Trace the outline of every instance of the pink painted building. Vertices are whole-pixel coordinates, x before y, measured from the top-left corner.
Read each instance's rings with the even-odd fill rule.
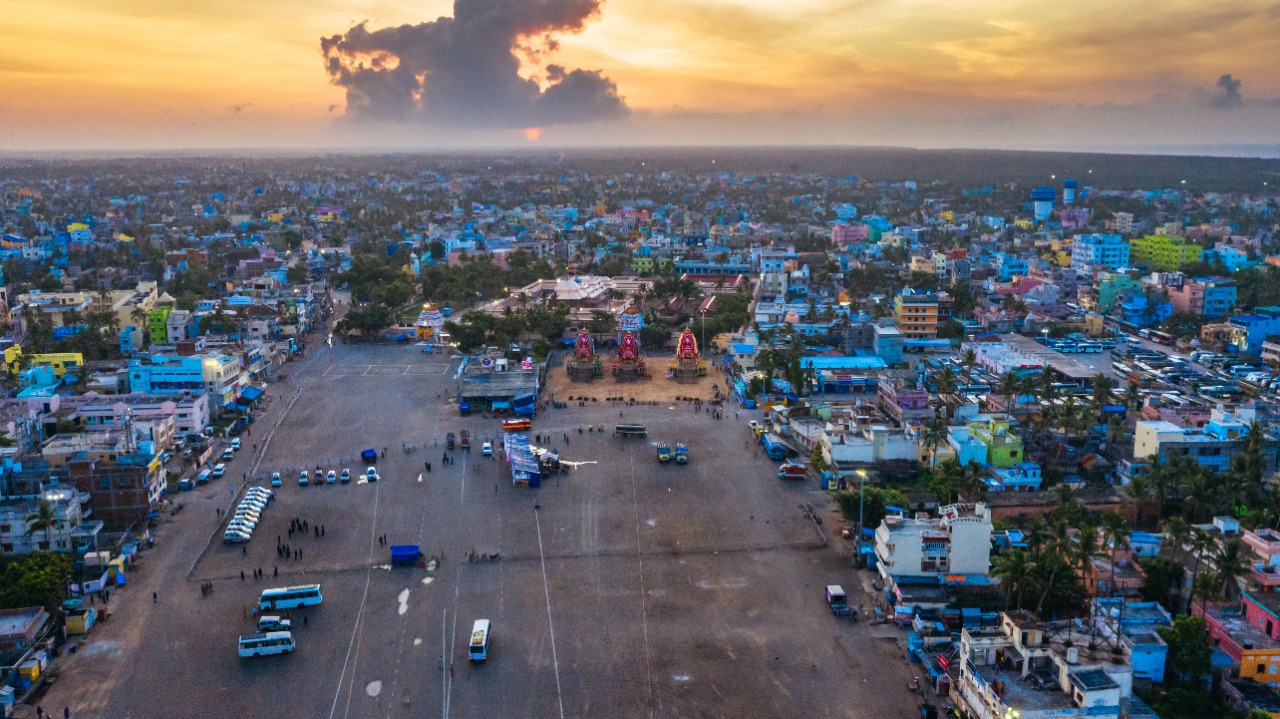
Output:
[[[869,229],[866,225],[860,224],[853,224],[835,223],[832,227],[832,240],[838,244],[849,244],[857,242],[866,242],[869,238]]]

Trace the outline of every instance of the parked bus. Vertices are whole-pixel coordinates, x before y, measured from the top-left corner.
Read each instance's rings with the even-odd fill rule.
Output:
[[[484,619],[479,619],[474,622],[469,645],[469,657],[471,661],[480,662],[486,659],[492,632],[490,620]]]
[[[276,610],[318,605],[322,603],[322,597],[319,584],[312,584],[292,587],[263,590],[260,597],[259,607],[264,610]]]
[[[290,631],[273,631],[275,632],[257,633],[239,636],[239,657],[245,657],[263,656],[292,653],[295,647],[295,641]]]

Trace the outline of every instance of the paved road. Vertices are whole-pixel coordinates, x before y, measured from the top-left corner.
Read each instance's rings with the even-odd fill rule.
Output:
[[[282,391],[246,441],[265,443],[259,471],[310,466],[385,445],[378,483],[299,487],[290,473],[247,548],[222,545],[214,506],[227,504],[240,483],[225,480],[180,496],[184,509],[166,520],[127,588],[114,595],[116,614],[64,662],[61,678],[42,702],[46,708],[71,704],[75,716],[114,717],[373,717],[412,716],[471,717],[907,717],[915,713],[906,664],[897,631],[835,621],[824,608],[821,588],[831,581],[868,589],[867,575],[848,569],[848,548],[825,545],[800,505],[812,502],[834,526],[825,495],[811,485],[780,483],[750,440],[745,419],[716,421],[685,406],[618,408],[603,401],[541,415],[534,425],[577,468],[535,490],[513,488],[502,460],[480,457],[478,442],[497,435],[497,420],[460,416],[447,400],[455,361],[410,347],[322,346],[295,372],[297,397]],[[324,605],[291,613],[300,646],[293,656],[241,661],[235,653],[235,636],[252,630],[249,608],[264,587],[310,582],[322,584]],[[437,568],[388,568],[382,534],[393,544],[414,543],[445,558]],[[473,619],[491,618],[496,634],[488,663],[468,663],[465,645]],[[622,421],[644,421],[652,431],[648,441],[576,432],[577,425]],[[656,464],[652,441],[686,441],[693,457],[686,468]],[[444,433],[470,428],[478,448],[442,466]],[[287,534],[292,518],[325,527],[324,538]],[[253,469],[253,458],[243,454],[228,469],[235,478]],[[303,557],[284,561],[276,553],[277,536]],[[497,561],[466,561],[472,552],[499,554]],[[260,566],[268,580],[240,579]],[[201,599],[202,582],[213,582],[213,595]],[[604,383],[592,388],[601,398],[614,392]],[[424,447],[406,455],[401,443]]]

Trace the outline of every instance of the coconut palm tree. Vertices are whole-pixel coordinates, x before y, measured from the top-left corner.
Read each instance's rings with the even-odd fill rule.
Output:
[[[1129,548],[1130,529],[1126,518],[1117,511],[1107,511],[1100,516],[1100,526],[1105,541],[1109,548],[1110,560],[1110,596],[1114,597],[1116,592],[1115,581],[1115,571],[1116,555],[1118,551]]]
[[[1013,549],[998,555],[993,563],[992,572],[997,578],[1005,591],[1006,601],[1010,601],[1016,596],[1015,608],[1021,610],[1023,602],[1023,595],[1035,569],[1034,561],[1021,549]]]
[[[945,420],[940,417],[935,417],[929,424],[925,426],[921,439],[922,444],[928,449],[930,459],[929,466],[931,467],[936,466],[936,453],[937,449],[941,444],[946,443],[948,435],[948,428]]]
[[[1205,552],[1216,545],[1215,539],[1208,532],[1192,526],[1189,538],[1191,550],[1195,560],[1193,566],[1192,579],[1191,583],[1193,594],[1198,586],[1200,566]],[[1189,596],[1185,612],[1190,615],[1192,598]]]
[[[1250,570],[1250,558],[1240,539],[1233,539],[1219,544],[1214,551],[1214,562],[1216,569],[1214,580],[1219,595],[1229,600],[1239,591],[1239,579],[1247,574]]]
[[[1047,598],[1055,585],[1058,571],[1063,565],[1070,567],[1070,554],[1074,544],[1068,522],[1063,519],[1059,519],[1047,526],[1046,538],[1041,552],[1037,553],[1037,557],[1048,557],[1051,562],[1050,574],[1040,597],[1037,602],[1035,613],[1040,613]]]
[[[938,371],[935,377],[938,394],[949,394],[955,392],[957,385],[955,372],[950,365],[943,365]]]
[[[1093,376],[1093,388],[1092,399],[1094,410],[1100,412],[1103,406],[1112,401],[1114,397],[1115,381],[1104,373],[1100,372]]]
[[[972,370],[978,363],[975,350],[971,347],[965,349],[961,362],[965,372],[965,380],[966,384],[971,384],[972,376]]]
[[[1023,386],[1021,379],[1013,371],[1007,371],[1000,379],[996,389],[996,393],[1005,397],[1006,411],[1012,412],[1015,400],[1019,395]]]
[[[44,531],[46,539],[46,549],[52,549],[51,533],[53,529],[60,527],[60,522],[55,508],[49,501],[40,500],[35,510],[26,516],[27,527],[25,535],[29,537],[36,532]]]
[[[1141,406],[1142,402],[1139,383],[1133,381],[1129,381],[1125,395],[1125,403],[1127,408],[1131,411],[1137,411]]]
[[[1173,546],[1173,550],[1179,555],[1185,554],[1185,546],[1190,536],[1192,528],[1185,518],[1180,515],[1176,515],[1167,519],[1161,524],[1161,528],[1169,538]]]

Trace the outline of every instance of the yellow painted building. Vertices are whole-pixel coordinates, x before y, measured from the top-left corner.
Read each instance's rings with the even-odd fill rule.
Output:
[[[895,295],[893,303],[895,322],[905,339],[936,339],[938,324],[938,296],[928,293],[914,292],[909,289]]]
[[[45,353],[29,355],[29,367],[50,366],[53,370],[56,378],[63,379],[69,369],[74,371],[84,367],[83,353]]]

